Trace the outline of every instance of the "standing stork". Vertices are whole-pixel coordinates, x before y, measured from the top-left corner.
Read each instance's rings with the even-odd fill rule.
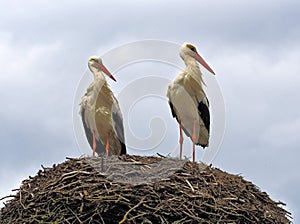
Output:
[[[179,124],[180,133],[180,137],[179,141],[180,145],[180,159],[182,159],[182,151],[183,137],[182,130],[184,130],[185,134],[190,137],[193,143],[192,160],[195,161],[195,144],[203,147],[204,148],[208,146],[209,142],[210,121],[209,102],[203,89],[204,82],[202,78],[202,74],[197,61],[213,74],[215,74],[214,72],[204,60],[197,52],[196,47],[188,43],[184,43],[180,48],[180,56],[183,60],[186,66],[184,70],[180,72],[173,82],[168,86],[167,96],[169,100],[169,103],[173,117],[175,117]]]
[[[117,100],[110,89],[102,72],[115,81],[115,79],[103,64],[101,58],[97,56],[91,56],[88,61],[88,66],[94,77],[94,81],[89,86],[80,104],[80,111],[85,132],[88,141],[93,151],[93,157],[97,151],[97,155],[117,155],[126,154],[126,150],[124,134],[123,120],[119,105]]]

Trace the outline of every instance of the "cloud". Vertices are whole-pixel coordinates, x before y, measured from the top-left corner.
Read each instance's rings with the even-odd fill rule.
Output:
[[[72,132],[64,130],[66,125],[71,126],[71,119],[67,120],[63,118],[72,113],[66,109],[72,104],[65,100],[61,100],[62,94],[58,89],[65,90],[66,86],[59,75],[61,74],[60,67],[56,62],[59,53],[61,49],[60,43],[42,43],[22,46],[15,46],[11,33],[1,33],[0,44],[0,66],[2,70],[0,78],[0,98],[3,108],[0,112],[0,118],[2,126],[0,130],[2,140],[0,144],[2,155],[5,160],[1,163],[11,167],[19,168],[23,166],[40,160],[44,161],[52,157],[46,154],[57,155],[62,148],[70,144],[73,140],[70,136]],[[10,159],[15,162],[13,164],[9,163]],[[72,89],[69,89],[72,97]]]
[[[267,128],[262,136],[262,144],[266,145],[274,150],[279,149],[277,150],[282,150],[286,148],[295,148],[300,145],[300,140],[298,136],[297,137],[297,133],[300,133],[300,115],[296,120],[292,119],[289,120],[289,121],[277,123],[271,125]]]
[[[46,66],[49,61],[49,57],[59,50],[60,46],[58,42],[42,44],[35,44],[28,46],[15,46],[13,41],[12,34],[13,33],[5,32],[0,34],[0,50],[1,48],[0,57],[1,60],[0,65],[2,70],[2,74],[0,77],[0,82],[30,82],[34,81],[38,78],[46,78],[44,77],[39,77],[43,74],[37,72],[40,70],[45,69],[46,72],[47,70]],[[30,71],[31,74],[28,74],[27,71]]]

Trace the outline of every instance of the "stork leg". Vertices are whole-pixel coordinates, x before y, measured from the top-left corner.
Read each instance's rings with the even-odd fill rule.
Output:
[[[95,134],[93,130],[92,133],[92,137],[93,141],[92,146],[93,152],[92,157],[95,157],[96,147],[96,143]]]
[[[106,148],[105,146],[106,152],[106,156],[108,156],[109,150],[109,138],[110,134],[108,132],[106,140]]]
[[[183,139],[182,126],[181,122],[179,122],[180,136],[179,140],[180,146],[180,161],[182,158],[182,151]]]
[[[194,121],[194,125],[192,139],[193,143],[192,154],[192,161],[195,162],[195,149],[196,135],[196,118]]]

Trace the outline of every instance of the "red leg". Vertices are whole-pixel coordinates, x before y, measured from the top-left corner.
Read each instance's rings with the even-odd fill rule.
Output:
[[[193,144],[193,146],[192,151],[193,149],[192,154],[192,161],[195,162],[195,149],[196,135],[196,118],[194,121],[194,126],[192,138]]]
[[[182,126],[181,122],[179,122],[180,136],[179,142],[180,144],[180,161],[182,158],[182,149],[183,139]]]
[[[109,136],[110,136],[108,132],[106,140],[106,149],[105,147],[106,151],[106,156],[108,156],[109,150]]]
[[[93,143],[92,146],[93,152],[92,156],[95,157],[96,145],[96,143],[95,134],[93,130],[92,132]]]

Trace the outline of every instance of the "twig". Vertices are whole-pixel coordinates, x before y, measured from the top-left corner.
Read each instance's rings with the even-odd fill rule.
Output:
[[[119,223],[120,224],[124,223],[126,220],[129,213],[136,208],[142,204],[144,199],[145,199],[145,197],[141,199],[141,201],[131,208],[126,212],[123,218]]]
[[[8,198],[16,198],[16,195],[10,195],[0,198],[0,201],[5,199]]]
[[[21,195],[21,191],[19,191],[19,196],[20,194],[19,199],[19,201],[21,205],[23,208],[24,209],[26,210],[26,208],[22,202],[22,200],[20,199],[22,199]]]
[[[186,179],[185,180],[191,189],[193,193],[194,192],[196,191],[194,189],[190,182]]]

